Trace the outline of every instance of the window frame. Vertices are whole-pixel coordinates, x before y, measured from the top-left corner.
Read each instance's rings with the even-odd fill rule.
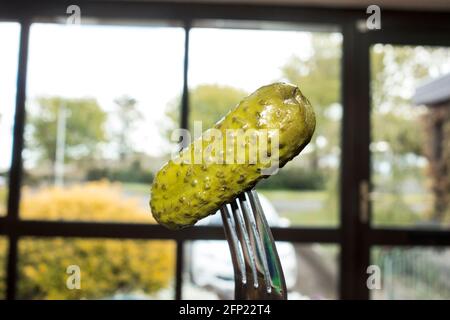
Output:
[[[422,246],[450,246],[450,230],[423,230],[404,228],[370,228],[370,205],[367,219],[361,216],[359,189],[360,183],[366,180],[370,187],[370,70],[369,51],[371,44],[382,43],[450,46],[450,13],[434,12],[430,13],[382,10],[382,31],[365,31],[357,28],[367,17],[365,10],[333,9],[288,6],[164,3],[106,1],[98,2],[83,1],[81,5],[83,17],[129,21],[162,19],[180,22],[185,30],[185,45],[180,127],[187,128],[189,110],[188,87],[189,33],[192,21],[205,19],[242,20],[253,20],[331,25],[340,29],[343,37],[341,65],[341,97],[343,108],[341,151],[339,210],[340,224],[337,228],[308,227],[272,228],[275,240],[299,243],[316,243],[335,244],[340,247],[339,278],[339,298],[344,299],[369,299],[369,291],[366,285],[367,274],[366,269],[370,262],[370,250],[375,245]],[[102,238],[125,239],[169,239],[177,242],[176,257],[175,299],[182,299],[182,275],[184,267],[184,241],[206,239],[225,239],[222,227],[201,226],[179,231],[169,231],[158,225],[126,223],[37,221],[19,219],[19,208],[22,177],[22,152],[24,145],[25,108],[29,33],[32,22],[44,18],[64,16],[67,7],[63,4],[47,0],[35,5],[30,4],[18,6],[0,1],[0,20],[19,22],[21,26],[20,34],[13,146],[10,170],[7,215],[0,218],[0,236],[5,236],[8,242],[7,281],[6,299],[16,299],[18,246],[21,237],[33,236],[48,237]]]
[[[370,51],[372,46],[376,44],[406,45],[415,46],[435,46],[450,47],[450,39],[443,30],[450,27],[450,23],[443,24],[439,30],[424,28],[421,24],[415,25],[408,25],[400,24],[400,21],[393,20],[388,22],[390,31],[387,33],[378,31],[376,32],[360,33],[361,52],[364,68],[360,72],[360,83],[362,87],[362,95],[359,101],[361,107],[364,111],[360,121],[365,124],[364,137],[365,144],[360,145],[359,153],[364,160],[361,181],[367,181],[372,191],[372,173],[371,168],[372,154],[369,148],[372,139],[371,132],[372,128],[371,121],[371,102]],[[376,246],[386,245],[391,246],[450,246],[450,228],[426,228],[422,229],[411,227],[384,226],[378,227],[372,225],[372,207],[370,202],[367,223],[360,223],[361,236],[362,263],[368,267],[371,263],[371,250]],[[370,299],[370,292],[365,286],[366,282],[360,282],[360,293],[365,299]],[[414,19],[419,19],[420,14],[416,14]],[[433,18],[432,14],[427,18]]]

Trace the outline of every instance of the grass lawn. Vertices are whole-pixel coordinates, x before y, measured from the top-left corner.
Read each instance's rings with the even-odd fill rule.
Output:
[[[290,220],[292,226],[299,226],[332,227],[336,227],[339,225],[337,212],[330,210],[323,209],[321,210],[301,212],[281,212],[280,215]]]
[[[121,184],[123,188],[126,192],[132,193],[140,195],[149,195],[151,186],[150,184],[140,183],[121,183]]]
[[[373,224],[379,226],[387,226],[391,225],[400,226],[413,226],[425,222],[429,219],[428,215],[431,211],[433,201],[431,193],[413,193],[396,196],[392,194],[380,193],[376,193],[373,198]]]
[[[298,210],[283,210],[278,209],[280,215],[290,221],[293,226],[318,226],[337,227],[339,218],[338,220],[337,208],[332,208],[332,206],[327,206],[327,193],[323,190],[316,191],[300,190],[267,190],[263,189],[258,191],[269,199],[276,207],[278,202],[289,202],[294,204],[298,203]],[[302,208],[302,203],[307,203],[314,202],[318,208]]]
[[[298,201],[305,200],[326,201],[326,195],[325,191],[319,190],[321,191],[308,191],[286,190],[276,190],[258,189],[258,192],[266,196],[270,200],[294,200]]]

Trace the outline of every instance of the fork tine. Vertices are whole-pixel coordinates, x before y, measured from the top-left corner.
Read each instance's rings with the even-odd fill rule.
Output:
[[[222,217],[226,238],[228,242],[231,254],[232,262],[236,279],[235,278],[236,286],[237,290],[242,284],[246,284],[247,280],[245,270],[244,260],[239,245],[234,221],[233,217],[230,213],[229,209],[227,205],[223,205],[220,210]]]
[[[246,270],[247,278],[252,278],[253,282],[253,287],[256,288],[258,287],[258,280],[256,268],[255,256],[252,248],[247,230],[243,216],[238,204],[238,200],[231,202],[231,207],[234,218],[237,228],[237,233],[243,252]]]
[[[266,220],[263,210],[256,191],[253,188],[252,190],[245,192],[250,202],[253,213],[255,218],[256,226],[259,231],[259,236],[267,259],[269,271],[270,272],[271,284],[275,292],[274,293],[279,295],[283,299],[287,299],[287,291],[283,272],[278,254],[276,248],[272,233],[271,234],[270,228]]]
[[[251,212],[248,199],[246,197],[245,193],[243,193],[238,197],[239,203],[241,208],[247,228],[248,233],[250,237],[250,241],[255,253],[256,263],[258,275],[263,279],[263,283],[265,283],[267,293],[271,293],[271,283],[270,274],[268,266],[267,259],[263,246],[260,235],[257,229],[256,222],[254,216]]]
[[[282,268],[271,231],[266,219],[260,202],[257,193],[253,190],[249,190],[241,194],[229,204],[224,205],[220,208],[226,237],[229,245],[232,259],[235,276],[235,299],[287,299],[287,293],[285,281]],[[253,279],[253,286],[250,284]]]

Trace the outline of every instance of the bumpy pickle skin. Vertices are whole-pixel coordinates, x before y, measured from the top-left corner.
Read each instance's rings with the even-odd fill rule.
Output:
[[[157,173],[152,186],[150,206],[154,218],[161,224],[171,229],[178,229],[193,225],[199,220],[211,214],[216,213],[220,206],[231,201],[242,192],[255,186],[258,181],[267,177],[262,173],[268,166],[267,162],[258,162],[251,164],[247,162],[243,164],[211,163],[204,161],[200,164],[182,161],[178,158],[174,158],[164,165]],[[284,83],[275,83],[260,88],[245,98],[232,110],[214,126],[225,136],[227,129],[240,129],[244,131],[252,129],[278,129],[279,144],[278,165],[281,169],[289,161],[300,153],[303,148],[309,143],[314,132],[316,123],[313,109],[310,103],[297,86]],[[201,137],[189,145],[183,152],[194,155],[194,143],[200,143],[204,148],[211,143]],[[236,151],[249,153],[249,145],[247,144]]]

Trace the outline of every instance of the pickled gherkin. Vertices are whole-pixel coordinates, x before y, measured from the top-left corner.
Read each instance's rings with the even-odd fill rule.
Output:
[[[254,187],[259,180],[270,177],[269,170],[275,166],[281,168],[289,161],[300,153],[309,142],[315,129],[315,114],[310,103],[297,86],[284,83],[274,83],[260,88],[245,98],[209,130],[166,163],[156,174],[152,187],[150,205],[153,216],[161,224],[171,229],[178,229],[192,225],[202,218],[215,213],[222,205],[230,202],[241,193]],[[252,157],[255,146],[265,145],[253,139],[266,136],[267,157]],[[244,135],[243,139],[235,138],[238,134]],[[259,131],[268,134],[258,136]],[[276,157],[272,154],[272,150],[276,150]],[[226,143],[240,141],[234,144]]]

